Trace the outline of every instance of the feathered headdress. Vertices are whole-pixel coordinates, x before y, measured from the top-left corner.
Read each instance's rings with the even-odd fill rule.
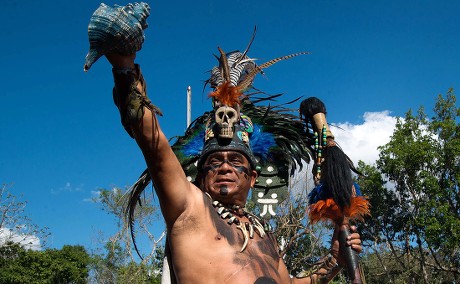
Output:
[[[265,168],[276,169],[283,187],[287,187],[290,167],[294,172],[296,165],[301,165],[302,160],[309,161],[310,153],[305,132],[305,124],[287,109],[280,106],[273,107],[256,105],[256,103],[273,100],[277,95],[254,99],[254,95],[261,92],[252,88],[252,84],[256,75],[277,62],[307,53],[302,52],[276,58],[260,65],[256,65],[255,60],[249,57],[247,53],[256,33],[243,53],[236,51],[226,53],[219,47],[218,65],[212,68],[210,78],[206,81],[213,89],[209,96],[212,100],[213,110],[204,114],[196,119],[187,130],[184,136],[179,137],[172,147],[189,179],[194,182],[198,171],[207,155],[215,151],[228,150],[239,151],[247,157],[251,165],[259,170],[259,177],[256,187],[264,187],[266,192],[276,184],[263,184],[264,177],[260,174]]]

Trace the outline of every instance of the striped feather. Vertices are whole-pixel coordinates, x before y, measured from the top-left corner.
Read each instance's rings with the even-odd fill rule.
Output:
[[[226,54],[219,46],[218,49],[221,55],[219,60],[221,71],[222,69],[222,76],[225,81],[228,82],[230,81],[230,74],[228,62]]]
[[[254,59],[250,58],[238,51],[234,51],[227,54],[222,55],[219,59],[219,66],[212,67],[211,73],[211,77],[207,81],[214,89],[226,82],[230,82],[232,86],[237,86],[255,67]],[[242,89],[242,93],[247,90]]]
[[[267,68],[276,63],[282,60],[290,59],[291,58],[302,55],[307,54],[311,54],[308,52],[298,52],[300,53],[296,53],[276,58],[269,61],[261,65],[257,66],[247,75],[245,79],[240,82],[239,85],[242,89],[245,89],[249,87],[249,86],[252,82],[255,76],[259,73],[263,71],[263,69]]]

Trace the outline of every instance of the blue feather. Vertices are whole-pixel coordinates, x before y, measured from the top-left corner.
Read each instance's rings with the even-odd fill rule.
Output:
[[[200,131],[193,138],[192,137],[188,143],[184,145],[182,152],[185,156],[190,156],[194,157],[195,156],[200,155],[204,145],[205,130],[204,129]]]
[[[260,126],[254,123],[254,130],[250,138],[250,144],[254,155],[259,156],[263,160],[267,160],[270,156],[270,150],[277,145],[273,135],[267,132],[263,132]],[[195,156],[200,155],[204,145],[205,130],[203,129],[193,137],[184,145],[181,151],[185,156]]]
[[[309,198],[309,203],[310,205],[314,204],[320,200],[325,200],[331,198],[332,196],[331,192],[329,191],[327,187],[324,183],[321,183],[318,185],[310,192],[308,196]]]
[[[272,134],[267,132],[263,132],[260,126],[256,124],[254,124],[254,130],[250,138],[250,144],[254,155],[258,156],[265,160],[269,157],[271,148],[276,146],[276,143],[274,138]]]
[[[360,186],[356,183],[354,183],[354,186],[356,191],[356,195],[358,196],[362,196],[362,191],[361,193]]]
[[[315,187],[308,195],[309,199],[309,203],[310,205],[314,204],[320,200],[326,200],[330,198],[332,198],[332,194],[328,188],[324,183],[321,183]],[[353,183],[356,190],[356,195],[358,196],[362,196],[361,189],[360,191],[360,187],[357,183]]]

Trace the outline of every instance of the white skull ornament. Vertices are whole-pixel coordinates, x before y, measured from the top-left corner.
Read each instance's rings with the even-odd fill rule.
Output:
[[[222,138],[228,138],[232,139],[234,135],[234,131],[233,128],[234,124],[238,121],[239,117],[238,113],[234,108],[226,106],[222,106],[217,109],[215,113],[215,119],[217,124],[219,125],[220,129],[219,137]]]

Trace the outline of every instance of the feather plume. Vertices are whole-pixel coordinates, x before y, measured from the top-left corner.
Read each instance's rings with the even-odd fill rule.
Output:
[[[131,186],[121,198],[120,201],[122,204],[126,204],[125,207],[125,219],[126,217],[125,223],[127,223],[130,231],[133,242],[134,247],[141,260],[142,258],[137,246],[134,228],[135,218],[135,212],[138,202],[140,205],[140,197],[142,193],[150,182],[151,178],[147,168],[140,176],[136,182]]]
[[[241,105],[240,98],[243,95],[240,91],[239,87],[237,87],[231,86],[231,82],[224,82],[224,83],[216,88],[214,92],[212,92],[209,96],[217,100],[222,104],[220,105],[232,106]]]
[[[312,117],[316,114],[318,113],[322,113],[327,114],[325,105],[322,101],[315,97],[311,97],[307,99],[306,99],[301,102],[299,110],[302,116],[307,119]]]
[[[247,75],[245,79],[238,84],[238,87],[239,85],[241,89],[246,89],[252,82],[255,76],[259,73],[263,71],[263,69],[267,68],[276,63],[282,60],[290,59],[291,58],[302,55],[309,54],[311,53],[307,52],[298,52],[300,53],[296,53],[285,56],[282,56],[271,60],[261,65],[257,66]]]
[[[204,145],[205,133],[204,129],[200,131],[195,132],[191,138],[188,143],[184,144],[183,153],[186,156],[196,156],[200,154],[202,150]]]
[[[340,208],[344,209],[343,208],[350,205],[350,201],[352,194],[353,181],[347,158],[343,151],[337,146],[333,146],[331,147],[327,147],[325,153],[325,159],[322,166],[322,178],[323,182],[327,185],[329,189],[332,194],[332,197]]]
[[[310,219],[313,224],[319,221],[326,221],[331,220],[337,223],[341,221],[344,217],[354,220],[362,221],[365,216],[370,214],[369,206],[369,202],[362,196],[357,196],[350,199],[350,206],[341,209],[332,198],[317,201],[315,204],[310,205],[308,214]]]
[[[254,153],[255,153],[264,160],[266,160],[272,158],[269,150],[276,146],[276,142],[274,138],[270,133],[264,132],[262,131],[260,126],[256,124],[255,126],[254,124],[254,129],[253,133],[250,138],[250,144],[252,145],[252,149]]]
[[[254,28],[252,36],[249,42],[247,47],[243,53],[241,57],[241,59],[245,58],[247,53],[249,50],[254,40],[256,34],[257,28],[255,25]],[[238,63],[240,63],[239,61]]]
[[[221,68],[223,72],[222,73],[223,78],[226,82],[230,82],[230,71],[229,69],[227,56],[225,52],[219,47],[218,48],[220,55],[221,55],[219,60],[220,64],[220,68]]]

